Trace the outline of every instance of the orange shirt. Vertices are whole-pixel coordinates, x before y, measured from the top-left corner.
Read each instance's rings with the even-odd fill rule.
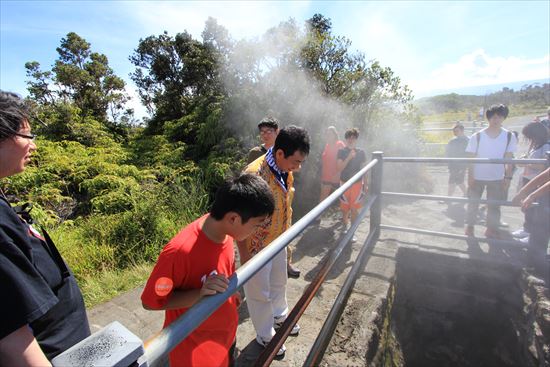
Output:
[[[210,240],[201,230],[201,226],[208,214],[191,223],[178,233],[163,249],[141,295],[142,302],[152,308],[164,307],[172,291],[160,297],[155,290],[156,281],[161,277],[170,278],[174,284],[173,289],[185,290],[201,288],[205,278],[214,271],[229,277],[235,270],[233,238],[228,235],[223,243],[216,243]],[[228,366],[228,352],[234,341],[238,322],[238,316],[235,298],[231,297],[175,348],[170,352],[170,363],[171,367],[188,366]],[[165,310],[164,328],[188,310],[186,308],[172,310]]]
[[[343,148],[346,146],[342,141],[338,140],[335,144],[331,145],[327,143],[322,154],[322,167],[321,182],[327,182],[336,184],[340,184],[340,176],[336,164],[337,160],[337,156],[338,150]]]
[[[268,184],[272,191],[275,201],[275,208],[271,217],[249,237],[244,240],[250,253],[254,255],[268,245],[291,226],[292,216],[292,208],[291,206],[295,190],[293,186],[294,179],[292,171],[288,173],[287,184],[287,190],[283,189],[272,171],[271,171],[264,155],[252,162],[246,167],[244,172],[254,174],[263,178]]]

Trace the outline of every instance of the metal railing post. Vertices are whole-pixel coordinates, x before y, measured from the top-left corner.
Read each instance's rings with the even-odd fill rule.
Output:
[[[545,249],[545,250],[546,268],[545,281],[547,285],[550,284],[550,254],[548,254],[548,243]],[[546,157],[546,169],[550,168],[550,151],[545,151]]]
[[[382,185],[383,165],[383,151],[376,151],[372,153],[372,160],[377,159],[377,164],[373,167],[372,172],[370,179],[369,192],[377,197],[371,208],[370,219],[370,232],[375,234],[376,241],[378,239],[380,234],[381,214]]]

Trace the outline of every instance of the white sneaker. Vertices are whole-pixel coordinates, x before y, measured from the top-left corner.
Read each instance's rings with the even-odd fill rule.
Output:
[[[512,236],[516,238],[524,238],[529,236],[529,233],[524,230],[524,228],[521,228],[517,230],[513,232],[512,231]]]
[[[518,239],[518,241],[522,243],[523,244],[528,245],[529,241],[529,236],[526,237]]]
[[[272,339],[267,340],[257,335],[256,337],[256,341],[258,344],[264,348],[267,347],[267,346],[271,340]],[[276,356],[281,358],[284,357],[286,350],[286,348],[284,344],[283,344],[277,353]]]
[[[276,330],[280,329],[282,325],[286,319],[286,316],[282,316],[280,317],[275,317],[274,320],[274,329]],[[301,328],[300,328],[299,324],[296,323],[292,329],[289,335],[293,336],[297,336],[299,333]]]

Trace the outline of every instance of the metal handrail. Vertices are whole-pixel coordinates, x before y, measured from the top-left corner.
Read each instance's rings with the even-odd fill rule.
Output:
[[[480,237],[462,235],[444,232],[426,230],[415,228],[406,227],[389,225],[381,224],[381,229],[391,230],[395,231],[435,236],[461,240],[482,242],[491,243],[513,245],[517,245],[525,247],[527,245],[517,240],[513,239],[503,239]]]
[[[145,351],[144,359],[151,366],[156,366],[164,360],[164,356],[174,348],[216,310],[244,284],[262,268],[266,263],[270,261],[311,223],[356,182],[360,180],[369,170],[377,164],[378,160],[374,159],[341,186],[282,234],[237,270],[229,279],[229,284],[226,291],[202,299],[190,308],[181,316],[153,337],[147,340],[144,345]]]
[[[377,241],[376,232],[370,232],[360,251],[355,262],[346,279],[321,329],[304,363],[304,366],[318,366],[324,355],[336,327],[346,305],[359,273],[363,268],[373,246]]]
[[[322,264],[321,268],[304,292],[294,307],[281,327],[257,360],[255,366],[261,366],[268,367],[289,335],[291,330],[297,322],[308,306],[338,259],[345,247],[349,245],[351,239],[355,232],[375,201],[378,200],[378,196],[370,196],[359,214],[337,246],[330,251],[321,262]],[[373,238],[374,233],[370,233],[369,238]]]
[[[391,162],[414,163],[460,163],[503,164],[546,164],[547,160],[545,159],[508,159],[470,158],[446,158],[424,157],[383,157],[384,162]]]
[[[521,205],[517,204],[510,201],[502,200],[473,199],[457,197],[447,196],[431,195],[415,194],[395,192],[382,192],[383,197],[392,197],[407,198],[415,200],[419,199],[432,200],[444,201],[449,202],[473,203],[494,205],[505,206],[510,206],[517,207]]]

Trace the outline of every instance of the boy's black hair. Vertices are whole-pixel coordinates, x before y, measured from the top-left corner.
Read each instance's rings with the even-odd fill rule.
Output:
[[[453,132],[456,128],[457,129],[464,131],[464,125],[462,123],[458,122],[457,121],[453,127]]]
[[[222,220],[225,215],[229,212],[235,212],[241,216],[243,224],[247,222],[250,218],[263,216],[272,215],[275,205],[274,198],[271,190],[267,183],[260,177],[252,174],[243,174],[235,178],[224,182],[218,189],[216,193],[214,202],[210,211],[210,215],[217,220]]]
[[[359,136],[359,130],[356,128],[351,128],[346,131],[344,136],[346,140],[347,139],[353,136],[354,137],[357,139]]]
[[[286,158],[294,154],[297,150],[301,152],[305,155],[308,155],[310,150],[310,141],[309,136],[306,130],[300,127],[290,125],[280,130],[276,138],[273,149],[274,154],[279,148],[284,152],[284,157]]]
[[[20,129],[24,121],[28,120],[29,114],[28,108],[23,99],[16,93],[0,91],[0,141],[15,136]]]
[[[541,146],[548,142],[549,136],[548,131],[545,126],[541,123],[537,122],[531,122],[524,126],[522,130],[522,134],[532,143],[536,146]]]
[[[503,118],[507,118],[509,111],[508,107],[502,104],[498,104],[500,105],[492,105],[486,112],[486,118],[489,119],[493,117],[496,114],[503,117]]]
[[[258,129],[260,129],[263,127],[273,128],[273,129],[277,130],[279,127],[278,121],[277,119],[273,117],[267,116],[268,117],[264,117],[258,124]]]

